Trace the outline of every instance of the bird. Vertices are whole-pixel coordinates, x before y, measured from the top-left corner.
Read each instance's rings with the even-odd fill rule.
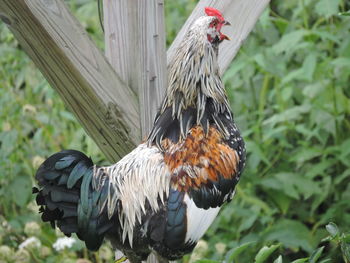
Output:
[[[212,7],[205,7],[203,16],[194,21],[168,65],[168,83],[164,98],[155,117],[151,131],[142,143],[116,163],[109,166],[99,166],[94,164],[91,159],[81,152],[74,150],[64,150],[54,154],[44,161],[37,171],[35,177],[38,184],[33,190],[42,220],[51,223],[52,227],[58,227],[65,235],[69,236],[74,233],[84,241],[88,250],[97,251],[105,239],[110,241],[114,248],[119,250],[133,263],[143,262],[153,252],[160,260],[176,260],[191,252],[217,216],[222,206],[233,198],[236,186],[244,169],[246,157],[245,143],[235,122],[220,73],[218,62],[219,45],[230,37],[221,32],[222,27],[230,24],[219,10]]]

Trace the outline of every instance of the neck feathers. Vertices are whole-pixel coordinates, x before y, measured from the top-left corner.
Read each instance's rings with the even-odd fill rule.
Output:
[[[226,94],[219,73],[219,69],[217,61],[218,46],[210,43],[207,39],[206,35],[201,35],[197,32],[193,30],[189,32],[186,38],[178,49],[173,60],[169,63],[168,72],[168,88],[167,93],[161,108],[161,112],[164,112],[167,107],[172,107],[173,111],[172,113],[173,117],[178,117],[186,109],[190,107],[196,107],[200,112],[205,109],[206,98],[211,98],[217,105],[228,105]]]
[[[204,130],[208,130],[210,124],[214,122],[218,114],[231,114],[224,86],[220,77],[217,59],[218,51],[218,45],[214,45],[209,42],[206,34],[202,34],[191,28],[182,44],[177,50],[172,61],[170,61],[168,68],[168,87],[167,92],[156,118],[153,129],[148,139],[150,144],[155,142],[160,148],[162,139],[168,138],[175,142],[185,138],[189,129],[196,125],[201,125]]]

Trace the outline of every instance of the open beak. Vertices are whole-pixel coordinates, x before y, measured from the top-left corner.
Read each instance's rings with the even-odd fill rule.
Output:
[[[225,40],[231,40],[231,38],[226,35],[222,33],[221,32],[221,36],[220,36],[222,41]],[[223,25],[227,25],[230,26],[231,24],[227,21],[225,20],[223,23]]]
[[[226,35],[221,33],[221,40],[231,40],[231,38]]]

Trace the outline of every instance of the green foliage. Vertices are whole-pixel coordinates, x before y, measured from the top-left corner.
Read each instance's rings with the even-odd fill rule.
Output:
[[[345,232],[349,230],[350,211],[350,37],[349,2],[342,0],[297,0],[293,1],[272,1],[270,8],[263,13],[256,26],[225,75],[224,79],[236,119],[247,143],[248,160],[247,165],[232,202],[223,208],[220,215],[198,246],[193,254],[185,257],[183,262],[223,262],[274,262],[278,263],[323,262],[350,262],[350,235]],[[85,152],[98,162],[105,161],[95,144],[87,135],[56,93],[47,83],[35,68],[4,24],[0,24],[0,201],[0,262],[18,262],[19,257],[26,262],[74,262],[79,258],[85,258],[95,262],[110,262],[113,256],[107,245],[97,254],[88,252],[79,241],[72,247],[58,252],[52,247],[60,235],[40,220],[30,192],[35,171],[40,163],[51,154],[63,148],[73,148]],[[96,1],[90,0],[66,1],[74,13],[102,50],[103,38],[97,15]],[[165,1],[167,30],[167,45],[171,42],[197,1],[191,0]],[[38,239],[23,249],[19,249],[20,244],[32,237]]]
[[[256,254],[254,262],[257,263],[261,263],[266,262],[266,261],[270,256],[279,246],[280,245],[273,245],[269,247],[267,246],[265,246],[259,250],[260,251]]]

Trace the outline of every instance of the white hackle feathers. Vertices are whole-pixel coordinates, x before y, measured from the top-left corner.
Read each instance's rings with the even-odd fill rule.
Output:
[[[123,230],[122,237],[123,243],[128,236],[129,243],[132,247],[133,232],[136,222],[141,223],[141,218],[146,212],[145,204],[148,203],[152,211],[156,212],[159,208],[159,200],[164,204],[164,198],[168,198],[170,181],[170,172],[164,163],[163,156],[159,149],[155,146],[149,147],[145,144],[141,144],[117,163],[111,166],[98,168],[94,173],[94,187],[97,189],[102,186],[106,175],[109,179],[109,183],[107,204],[104,204],[101,210],[107,205],[108,214],[111,218],[117,208],[119,200],[122,208],[118,210],[119,219]]]
[[[195,21],[185,38],[173,57],[173,59],[169,64],[169,82],[167,94],[167,98],[162,105],[163,108],[173,105],[171,99],[175,98],[175,94],[178,90],[183,93],[183,100],[180,108],[192,105],[202,106],[198,108],[203,111],[206,105],[197,105],[198,86],[203,94],[214,99],[219,105],[224,104],[228,109],[228,104],[224,88],[219,73],[219,67],[217,61],[217,47],[214,47],[208,40],[208,34],[211,29],[209,26],[210,22],[213,21],[214,17],[208,17],[204,16]],[[201,103],[205,103],[204,99]],[[173,112],[173,114],[177,114],[177,112]]]

